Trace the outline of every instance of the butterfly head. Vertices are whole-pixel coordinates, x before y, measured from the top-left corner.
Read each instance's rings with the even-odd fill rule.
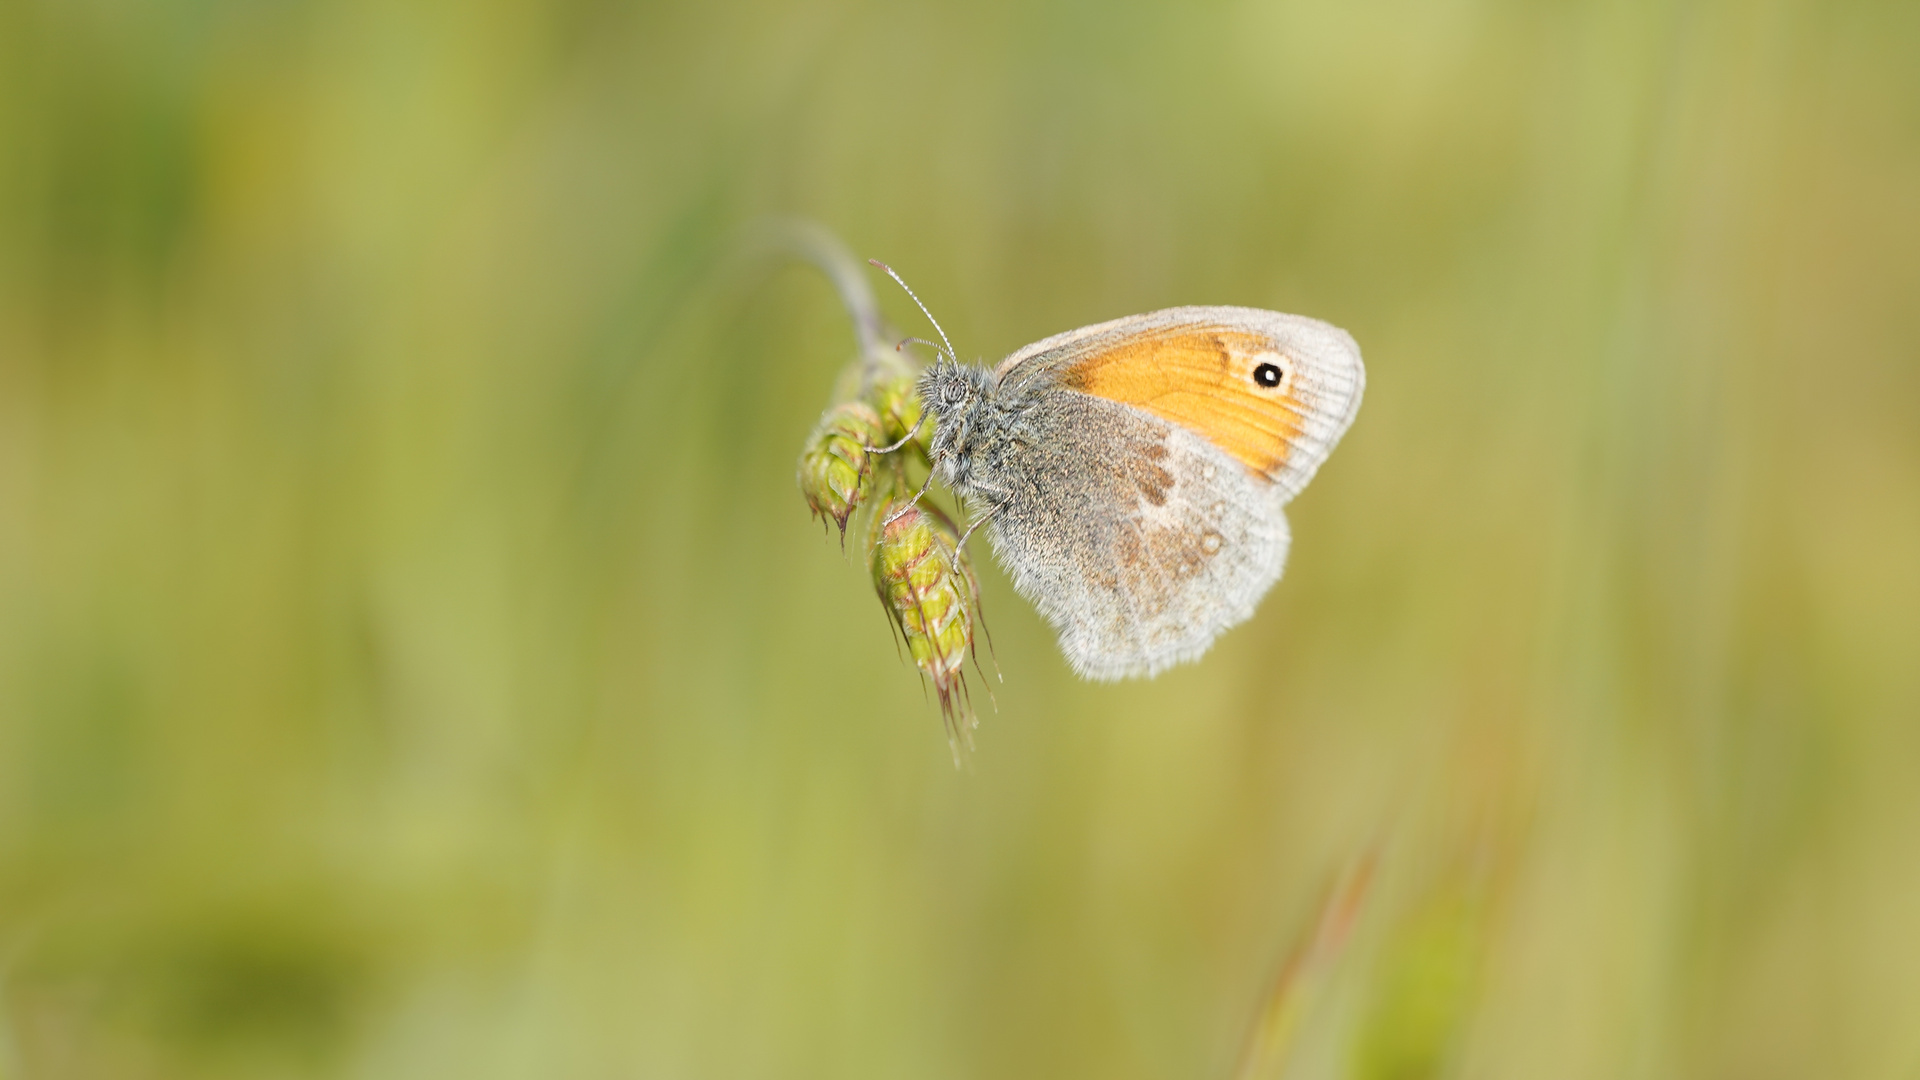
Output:
[[[932,461],[949,483],[965,483],[969,455],[980,432],[990,419],[986,414],[992,411],[994,376],[989,370],[943,359],[929,367],[919,380],[918,391],[934,425],[929,448]]]
[[[943,359],[930,366],[920,377],[918,390],[926,407],[939,413],[963,412],[972,404],[989,396],[992,384],[992,373],[988,370]]]

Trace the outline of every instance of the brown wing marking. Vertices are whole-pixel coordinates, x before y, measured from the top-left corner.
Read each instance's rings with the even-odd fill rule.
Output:
[[[1273,478],[1285,463],[1293,444],[1300,438],[1308,406],[1295,395],[1296,362],[1265,335],[1231,328],[1186,326],[1131,335],[1112,347],[1097,349],[1064,371],[1063,386],[1125,404],[1195,431],[1263,476]],[[1255,369],[1267,362],[1281,369],[1277,386],[1265,387],[1255,380]]]

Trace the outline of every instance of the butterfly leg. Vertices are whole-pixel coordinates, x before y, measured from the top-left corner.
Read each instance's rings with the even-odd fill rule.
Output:
[[[956,544],[956,550],[963,549],[973,532],[993,518],[1008,504],[1009,500],[1004,497],[998,501],[993,503],[986,513],[971,523],[961,536]],[[976,488],[984,493],[1006,495],[1004,491]]]
[[[869,453],[880,454],[890,453],[896,451],[913,439],[928,416],[924,411],[913,427],[902,438],[888,446],[884,447],[864,446],[864,450]]]
[[[896,521],[914,508],[917,504],[927,493],[937,474],[937,472],[930,472],[926,480],[912,498],[884,520],[881,524],[882,529]]]

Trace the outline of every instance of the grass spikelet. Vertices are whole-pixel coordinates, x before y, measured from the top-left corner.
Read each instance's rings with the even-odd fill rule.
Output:
[[[931,506],[890,503],[876,513],[876,536],[870,560],[875,587],[916,667],[932,682],[958,765],[963,748],[971,749],[971,730],[977,723],[964,675],[964,663],[973,650],[979,591],[977,579],[964,551],[957,547],[958,531],[947,516]]]

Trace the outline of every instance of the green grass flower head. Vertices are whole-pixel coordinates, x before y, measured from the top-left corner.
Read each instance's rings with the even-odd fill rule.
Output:
[[[798,484],[814,516],[831,518],[839,528],[843,546],[849,519],[870,496],[873,488],[873,462],[868,448],[882,442],[885,429],[879,413],[863,402],[853,401],[836,405],[826,411],[807,440],[798,464]]]
[[[975,650],[974,634],[979,607],[979,583],[952,520],[932,506],[890,502],[876,514],[876,535],[870,562],[875,587],[916,667],[932,682],[957,760],[963,744],[970,745],[971,730],[976,724],[964,676],[964,663]]]

